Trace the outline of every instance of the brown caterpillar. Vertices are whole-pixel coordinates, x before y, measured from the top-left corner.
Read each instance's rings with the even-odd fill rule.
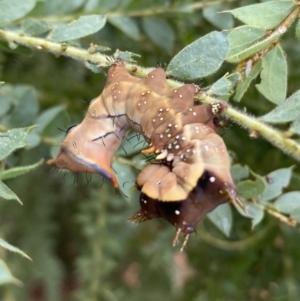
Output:
[[[174,225],[177,229],[173,244],[177,242],[180,232],[185,235],[182,250],[186,244],[190,233],[194,232],[197,225],[207,214],[219,205],[230,200],[241,206],[230,173],[230,162],[226,147],[223,140],[216,132],[215,115],[220,113],[227,107],[223,103],[207,104],[194,106],[194,96],[199,92],[199,88],[193,84],[187,84],[174,90],[167,85],[165,71],[161,68],[155,69],[142,79],[130,75],[126,70],[123,62],[118,62],[110,67],[104,91],[90,105],[88,111],[82,123],[69,130],[61,146],[58,156],[48,161],[48,164],[77,172],[91,172],[100,174],[110,181],[118,188],[118,182],[110,166],[115,152],[119,147],[128,130],[132,129],[142,134],[150,146],[142,152],[156,154],[156,161],[143,169],[136,181],[137,188],[141,191],[140,198],[140,210],[129,219],[137,223],[154,218],[161,217]]]

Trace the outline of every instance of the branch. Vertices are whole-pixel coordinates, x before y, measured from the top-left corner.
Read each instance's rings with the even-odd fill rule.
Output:
[[[24,36],[23,34],[4,30],[0,30],[0,39],[5,40],[12,43],[50,52],[58,56],[63,55],[78,60],[91,63],[99,66],[108,67],[112,64],[107,58],[107,56],[99,53],[91,53],[91,51],[67,45],[66,43],[61,44],[52,42],[39,38]],[[224,116],[232,120],[243,127],[250,130],[250,136],[261,136],[278,148],[300,161],[300,145],[293,140],[285,136],[283,132],[268,125],[258,119],[228,105],[228,109],[224,112]],[[126,69],[130,72],[141,77],[146,76],[149,72],[149,68],[146,69],[133,64],[126,64]],[[219,100],[207,95],[205,91],[202,91],[198,99],[203,103],[213,103]],[[169,85],[174,88],[178,88],[182,84],[172,80],[168,80]]]

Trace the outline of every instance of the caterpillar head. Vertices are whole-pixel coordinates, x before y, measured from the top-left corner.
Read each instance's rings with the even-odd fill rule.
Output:
[[[67,133],[65,138],[62,143],[57,157],[48,161],[47,163],[62,169],[67,169],[74,172],[89,172],[99,174],[111,182],[116,187],[118,187],[118,182],[110,166],[110,163],[114,154],[121,144],[124,132],[120,133],[115,130],[113,126],[114,120],[106,116],[96,115],[100,110],[99,108],[102,104],[98,98],[92,103],[91,103],[87,114],[82,123],[71,128]]]

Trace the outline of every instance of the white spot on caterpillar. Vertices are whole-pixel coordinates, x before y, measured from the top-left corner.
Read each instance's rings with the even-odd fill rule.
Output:
[[[172,127],[172,126],[171,122],[169,125],[168,123],[168,127]]]
[[[148,103],[146,102],[148,101],[144,101],[144,104]]]
[[[119,89],[118,93],[120,94],[121,92]]]
[[[164,136],[163,134],[160,134],[160,135],[161,140]]]
[[[171,136],[171,134],[168,134],[167,137],[170,138]]]
[[[160,107],[159,112],[163,112],[163,108],[161,108]]]
[[[193,116],[196,116],[197,115],[196,112],[193,112]]]
[[[168,129],[164,132],[168,133],[170,130],[171,129]]]
[[[166,158],[168,154],[168,151],[165,149],[161,152],[162,153],[157,156],[156,157],[157,160],[161,160]]]
[[[192,151],[195,155],[196,151],[194,148]]]
[[[147,94],[150,94],[151,91],[149,90],[148,89]]]
[[[172,161],[174,158],[174,154],[173,153],[169,153],[167,156],[167,161]]]
[[[167,113],[170,109],[168,108],[167,108],[165,109]]]
[[[163,117],[161,117],[160,119],[162,122],[163,118]]]
[[[180,93],[179,97],[182,98],[183,97]]]
[[[168,144],[168,149],[172,149],[172,144],[170,144],[172,143]]]
[[[161,182],[161,180],[157,180],[156,183],[158,186]]]
[[[179,149],[180,147],[181,146],[177,145],[176,144],[175,149]]]
[[[118,97],[115,96],[112,98],[116,99]]]
[[[155,119],[151,120],[154,122],[157,120]]]
[[[186,137],[182,136],[181,140],[184,140],[182,141],[186,140]]]
[[[179,139],[180,137],[178,134],[175,138],[175,139]]]
[[[138,107],[139,106],[142,104],[138,103]]]
[[[176,125],[174,125],[175,128],[179,128],[178,127],[177,123]]]
[[[174,93],[177,93],[177,90],[174,90]]]
[[[219,114],[222,107],[221,104],[217,102],[217,103],[212,104],[212,108],[211,110],[214,115],[218,114],[218,112]]]
[[[206,151],[209,151],[209,148],[206,144],[204,147]]]
[[[154,75],[151,75],[151,78],[154,78]]]
[[[192,111],[194,109],[190,108],[189,107],[189,111]]]
[[[142,202],[146,204],[147,202],[147,200],[143,199],[142,198]]]
[[[188,150],[185,152],[189,153],[190,151],[190,149],[186,149]]]
[[[145,94],[145,92],[142,92],[141,95],[144,96]]]
[[[179,210],[175,210],[175,213],[176,215],[180,215],[180,211]]]
[[[181,154],[180,157],[180,159],[184,159],[185,155],[184,157],[184,154]]]
[[[209,180],[211,183],[215,182],[215,176],[214,178],[213,176],[209,178]]]

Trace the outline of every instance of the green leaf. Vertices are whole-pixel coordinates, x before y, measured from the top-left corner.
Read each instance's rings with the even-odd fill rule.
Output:
[[[245,214],[243,211],[239,210],[242,215],[244,216],[252,219],[252,228],[253,228],[262,221],[262,220],[264,216],[264,210],[259,206],[256,204],[250,203],[245,205]]]
[[[238,83],[236,89],[236,93],[234,97],[235,102],[236,101],[240,101],[248,89],[251,83],[258,75],[261,72],[262,68],[262,61],[261,59],[257,61],[250,71],[247,77],[247,73],[246,76],[246,78]],[[248,62],[252,62],[250,59],[247,63],[248,65]],[[247,71],[247,66],[245,72],[245,74]]]
[[[131,166],[114,161],[112,165],[112,167],[120,184],[119,188],[123,194],[126,198],[130,198],[135,191],[135,186],[134,188],[135,183],[136,175],[133,171],[133,169]]]
[[[207,76],[214,73],[219,69],[223,62],[227,54],[228,50],[228,42],[226,34],[219,32],[213,31],[190,44],[179,52],[171,61],[168,66],[167,71],[168,75],[174,76],[183,80],[190,81]]]
[[[5,180],[11,178],[13,178],[31,171],[39,166],[43,163],[43,159],[42,159],[36,163],[31,165],[23,166],[12,168],[6,170],[0,171],[0,180]]]
[[[284,168],[276,170],[272,172],[266,176],[267,185],[266,189],[258,198],[259,202],[264,203],[265,203],[279,196],[282,192],[283,188],[287,187],[290,181],[292,173],[292,167],[288,168]]]
[[[57,116],[59,114],[65,109],[65,105],[57,105],[59,106],[54,106],[42,112],[39,116],[36,121],[36,124],[39,126],[36,128],[36,132],[41,133],[43,133],[45,129]]]
[[[232,166],[230,171],[234,182],[236,184],[242,180],[243,179],[247,178],[249,175],[249,168],[246,166],[241,166],[240,164],[236,164]]]
[[[221,96],[225,96],[225,97],[230,95],[230,91],[232,88],[232,82],[227,79],[224,77],[222,77],[211,86],[207,92],[208,95],[213,95],[221,97]]]
[[[8,200],[14,200],[18,201],[22,206],[23,204],[16,194],[7,186],[1,181],[0,182],[0,198],[2,198]]]
[[[7,284],[11,283],[14,284],[20,285],[22,283],[19,280],[13,277],[7,266],[4,262],[4,261],[0,259],[0,285]]]
[[[148,18],[143,18],[143,23],[142,21],[143,28],[148,37],[151,39],[154,44],[170,53],[172,51],[174,44],[175,36],[173,31],[169,24],[165,21],[161,19],[153,17],[146,17]]]
[[[74,21],[66,25],[61,25],[53,29],[49,36],[49,39],[56,42],[62,42],[82,38],[89,35],[93,34],[97,32],[104,27],[106,21],[106,17],[101,15],[90,15],[81,17],[76,21]]]
[[[203,15],[207,21],[208,20],[211,23],[216,27],[222,30],[232,28],[234,25],[234,21],[231,15],[226,13],[222,13],[222,11],[226,9],[226,6],[221,4],[217,4],[219,5],[210,5],[207,7],[203,9]]]
[[[0,146],[0,160],[2,160],[5,158],[15,150],[23,147],[27,145],[23,141],[28,133],[34,126],[29,126],[31,127],[13,129],[6,132],[2,133],[3,137],[0,137],[1,141]]]
[[[229,62],[235,63],[240,60],[235,59],[237,58],[241,52],[242,52],[254,43],[266,35],[266,31],[260,28],[255,27],[245,25],[247,26],[242,26],[232,29],[228,35],[229,44],[229,48],[228,55],[226,59]]]
[[[116,27],[129,37],[133,39],[134,40],[140,40],[141,37],[140,30],[135,20],[131,18],[120,16],[122,17],[116,16],[112,16],[114,17],[108,17],[108,19],[109,23],[110,23]]]
[[[17,253],[28,259],[32,261],[32,259],[25,253],[16,247],[11,245],[1,238],[0,239],[0,246],[12,252]]]
[[[274,204],[280,212],[290,214],[297,208],[299,207],[300,209],[300,192],[298,191],[292,191],[294,192],[289,192],[282,195],[274,202]]]
[[[298,117],[294,122],[293,122],[289,130],[295,134],[296,134],[300,135],[300,113]]]
[[[231,229],[233,220],[232,219],[232,213],[230,205],[227,203],[220,205],[215,209],[211,212],[207,214],[207,216],[212,223],[223,233],[228,237],[230,234]]]
[[[4,0],[0,1],[0,24],[1,24],[13,21],[23,17],[24,16],[28,13],[34,8],[36,4],[36,0],[21,0],[23,1],[17,0]]]
[[[261,120],[271,123],[282,123],[289,122],[294,120],[299,116],[300,108],[300,90],[298,90],[292,95],[283,103],[267,114],[261,117]]]
[[[43,14],[52,15],[63,15],[64,13],[68,13],[73,11],[77,9],[85,3],[85,0],[51,0],[49,1],[43,1],[44,6],[44,10]]]
[[[39,104],[37,100],[37,96],[35,91],[36,90],[31,87],[26,88],[24,89],[20,89],[23,90],[23,94],[20,99],[18,104],[16,105],[11,114],[9,121],[10,125],[15,127],[16,126],[27,126],[31,124],[35,118],[39,110]]]
[[[295,32],[297,40],[300,41],[300,20],[298,20],[296,25]]]
[[[22,24],[22,29],[25,34],[28,35],[34,36],[43,34],[50,30],[53,28],[44,21],[40,21],[32,19],[26,19]]]
[[[249,180],[242,181],[237,184],[236,187],[237,190],[239,195],[240,195],[244,198],[248,199],[253,198],[261,194],[265,190],[266,186],[265,180],[261,177],[257,175],[254,174],[256,178],[255,181]]]
[[[263,94],[267,99],[276,104],[281,104],[285,100],[287,91],[287,64],[285,56],[279,44],[277,46],[263,57],[263,69],[261,73],[261,83],[255,86],[259,92]]]
[[[228,11],[230,13],[238,19],[248,25],[260,27],[266,29],[272,29],[278,25],[288,16],[295,6],[295,2],[288,0],[277,0],[275,1],[270,1],[258,4],[251,5],[242,7]]]
[[[291,213],[290,217],[298,222],[300,222],[300,207],[298,207]]]

